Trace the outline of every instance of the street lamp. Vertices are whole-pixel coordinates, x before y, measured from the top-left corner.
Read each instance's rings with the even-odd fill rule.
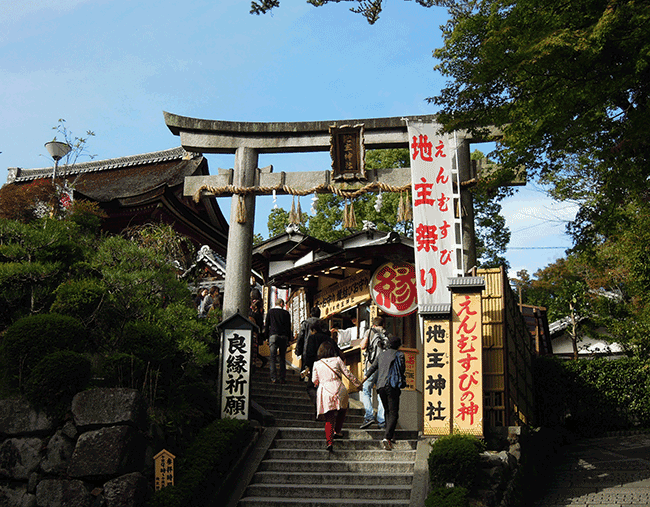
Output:
[[[59,160],[71,151],[71,147],[69,144],[57,141],[51,141],[45,144],[45,146],[55,163],[54,168],[52,179],[54,181],[56,174]]]

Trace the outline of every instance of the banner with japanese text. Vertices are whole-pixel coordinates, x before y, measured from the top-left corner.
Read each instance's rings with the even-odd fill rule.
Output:
[[[454,181],[457,177],[455,145],[449,136],[438,134],[438,125],[415,122],[409,122],[408,127],[412,186],[413,222],[418,303],[420,308],[441,304],[450,304],[451,300],[450,293],[447,287],[447,279],[457,275],[459,267],[458,250],[462,249],[461,228],[456,225],[460,219],[455,211],[458,200],[454,194]],[[459,186],[457,182],[455,191],[459,193]]]
[[[222,378],[221,397],[222,403],[221,418],[248,419],[248,411],[250,403],[250,369],[252,338],[252,329],[225,329],[222,346]]]
[[[479,436],[483,436],[483,377],[482,354],[482,309],[481,292],[469,294],[465,293],[454,293],[452,300],[452,354],[453,428],[453,433],[467,433]]]
[[[424,420],[423,430],[425,435],[447,435],[451,433],[452,414],[451,397],[452,388],[451,369],[451,335],[450,322],[448,318],[435,320],[425,318],[423,323],[424,337]]]

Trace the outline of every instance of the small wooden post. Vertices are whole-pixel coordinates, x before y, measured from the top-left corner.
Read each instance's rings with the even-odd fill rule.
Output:
[[[174,462],[175,456],[166,450],[164,449],[154,456],[155,474],[155,490],[157,491],[167,486],[174,485]]]

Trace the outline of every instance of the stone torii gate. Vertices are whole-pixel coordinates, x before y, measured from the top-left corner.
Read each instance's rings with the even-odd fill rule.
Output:
[[[405,190],[411,187],[411,168],[395,168],[366,171],[363,167],[363,154],[366,149],[409,148],[407,125],[409,120],[436,124],[434,115],[331,121],[262,123],[254,122],[233,122],[192,118],[164,112],[165,122],[173,134],[180,136],[181,144],[186,151],[204,153],[235,153],[234,169],[220,170],[218,175],[185,177],[184,195],[197,198],[201,195],[232,196],[227,253],[227,269],[224,289],[223,314],[224,320],[238,311],[248,316],[249,300],[249,289],[256,194],[282,194],[307,195],[313,193],[334,192],[349,198],[354,191]],[[354,129],[361,133],[355,140],[354,150],[360,155],[360,167],[354,175],[339,173],[335,170],[273,173],[273,167],[258,169],[258,154],[263,153],[318,152],[332,151],[334,165],[336,156],[342,149],[336,136]],[[463,215],[463,254],[466,267],[476,266],[472,197],[469,192],[461,192],[461,204]],[[470,156],[470,142],[484,142],[463,132],[457,132],[457,166],[461,186],[474,178]]]

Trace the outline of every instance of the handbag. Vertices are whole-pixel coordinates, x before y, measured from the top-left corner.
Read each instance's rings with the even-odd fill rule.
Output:
[[[265,357],[269,357],[270,355],[270,350],[268,340],[264,340],[259,346],[258,351],[261,356]]]

